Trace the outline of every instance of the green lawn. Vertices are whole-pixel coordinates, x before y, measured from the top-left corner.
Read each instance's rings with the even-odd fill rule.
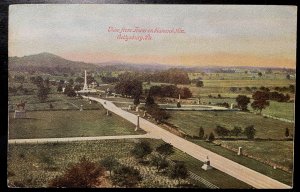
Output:
[[[263,114],[270,115],[275,117],[282,118],[290,120],[294,120],[295,107],[295,103],[286,103],[282,102],[270,101],[270,106],[263,110],[262,111]]]
[[[193,142],[207,149],[234,161],[249,168],[259,172],[286,184],[291,185],[292,185],[292,174],[281,170],[279,169],[273,169],[273,167],[267,165],[256,160],[243,156],[239,156],[234,152],[217,145],[200,140],[190,140]],[[267,154],[269,154],[273,156],[273,152],[271,152]],[[267,150],[266,148],[263,150]],[[270,157],[268,156],[266,155],[266,157]]]
[[[53,138],[87,136],[99,136],[118,135],[141,134],[146,132],[140,130],[136,132],[134,131],[135,125],[118,116],[114,114],[111,116],[106,116],[106,110],[103,108],[99,110],[85,110],[81,111],[77,110],[73,111],[41,111],[27,112],[27,119],[13,119],[13,113],[10,113],[9,126],[9,139],[42,138]]]
[[[233,129],[235,125],[243,128],[247,126],[254,125],[256,132],[256,138],[265,138],[280,139],[284,138],[285,129],[289,128],[292,133],[295,125],[294,124],[272,119],[270,118],[265,118],[261,116],[250,113],[243,112],[229,111],[169,111],[171,116],[167,121],[175,125],[190,135],[198,135],[199,129],[201,125],[207,135],[215,129],[217,125],[223,126],[229,129]]]
[[[13,96],[9,96],[9,110],[13,112],[16,108],[16,104],[20,103],[22,101],[27,101],[25,108],[28,111],[36,111],[43,110],[41,111],[50,110],[72,110],[79,109],[82,104],[84,109],[99,109],[100,105],[96,103],[89,104],[89,102],[88,101],[84,99],[80,99],[76,97],[67,97],[66,95],[57,93],[55,94],[49,94],[46,102],[42,103],[39,101],[36,95],[31,95]],[[53,106],[53,109],[50,109],[50,102]]]
[[[27,187],[46,187],[49,181],[62,173],[66,168],[69,163],[77,162],[81,157],[85,156],[93,162],[98,162],[103,158],[107,156],[112,155],[116,157],[120,163],[132,166],[140,170],[140,171],[143,176],[143,180],[139,186],[140,187],[176,187],[176,181],[170,179],[165,175],[160,173],[158,174],[153,166],[145,166],[138,163],[130,154],[130,152],[134,145],[135,140],[131,139],[125,140],[90,141],[84,142],[61,143],[49,144],[31,144],[9,145],[8,152],[8,179],[10,184],[15,183],[23,184]],[[175,154],[171,156],[171,160],[177,160],[184,161],[188,168],[190,170],[221,188],[250,188],[252,187],[218,170],[203,171],[200,167],[201,167],[203,163],[178,150],[175,150]],[[144,139],[149,141],[153,148],[164,142],[161,140]],[[200,183],[195,183],[200,187],[205,187]]]
[[[237,147],[242,147],[244,152],[252,156],[258,157],[264,161],[269,161],[285,167],[288,168],[292,166],[293,164],[293,141],[221,141],[219,140],[215,142],[217,142],[230,147],[237,150],[239,148]]]

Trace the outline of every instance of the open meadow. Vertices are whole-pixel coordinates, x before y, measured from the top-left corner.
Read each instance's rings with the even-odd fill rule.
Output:
[[[135,125],[120,117],[114,114],[107,116],[105,110],[102,108],[98,110],[85,110],[81,111],[77,110],[59,111],[41,111],[27,112],[27,118],[23,119],[13,119],[13,113],[10,113],[9,126],[9,138],[12,139],[44,138],[80,137],[93,136],[101,136],[122,135],[141,134],[145,133],[143,130],[134,131]]]
[[[285,138],[285,129],[288,128],[292,134],[294,128],[294,124],[273,119],[264,117],[260,115],[256,115],[252,113],[247,112],[231,111],[185,111],[169,111],[171,117],[166,121],[178,127],[189,135],[193,136],[193,135],[197,136],[199,132],[199,128],[203,127],[205,134],[209,134],[215,129],[217,125],[223,126],[228,129],[232,129],[236,126],[243,128],[247,126],[254,125],[256,132],[256,138],[269,139],[280,139]]]

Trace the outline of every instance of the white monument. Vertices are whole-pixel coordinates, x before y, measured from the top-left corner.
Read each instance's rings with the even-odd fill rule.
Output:
[[[240,155],[238,156],[242,155],[242,147],[240,147],[239,146],[237,155]]]
[[[97,92],[97,90],[92,88],[89,88],[87,82],[87,73],[85,69],[85,72],[84,85],[82,90],[77,91],[77,93],[93,93]]]
[[[207,160],[205,161],[204,162],[203,166],[201,168],[205,170],[209,170],[213,168],[210,166],[210,160],[209,160],[207,155]]]

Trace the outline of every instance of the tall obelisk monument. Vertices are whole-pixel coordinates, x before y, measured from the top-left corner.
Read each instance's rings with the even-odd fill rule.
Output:
[[[87,79],[87,74],[85,69],[85,74],[84,85],[83,90],[88,90]]]

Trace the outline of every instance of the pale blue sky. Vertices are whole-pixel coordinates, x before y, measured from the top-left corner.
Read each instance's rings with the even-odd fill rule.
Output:
[[[280,65],[292,65],[288,67],[295,67],[297,8],[293,6],[251,6],[179,5],[98,5],[92,4],[82,5],[49,5],[41,4],[39,5],[13,5],[9,7],[9,56],[21,56],[44,52],[50,52],[70,59],[91,62],[100,62],[112,60],[119,60],[142,63],[150,62],[172,64],[201,65],[217,62],[221,65],[239,65],[239,58],[246,56],[244,60],[249,60],[249,65],[256,60],[263,65],[270,65],[271,61],[264,61],[268,59],[278,60],[277,58],[283,59]],[[167,28],[182,27],[187,33],[170,35],[164,34],[153,34],[153,40],[140,42],[134,41],[124,42],[116,39],[116,34],[107,33],[108,26],[121,27],[145,27],[150,28],[154,27]],[[228,62],[228,57],[234,57],[232,63]]]

